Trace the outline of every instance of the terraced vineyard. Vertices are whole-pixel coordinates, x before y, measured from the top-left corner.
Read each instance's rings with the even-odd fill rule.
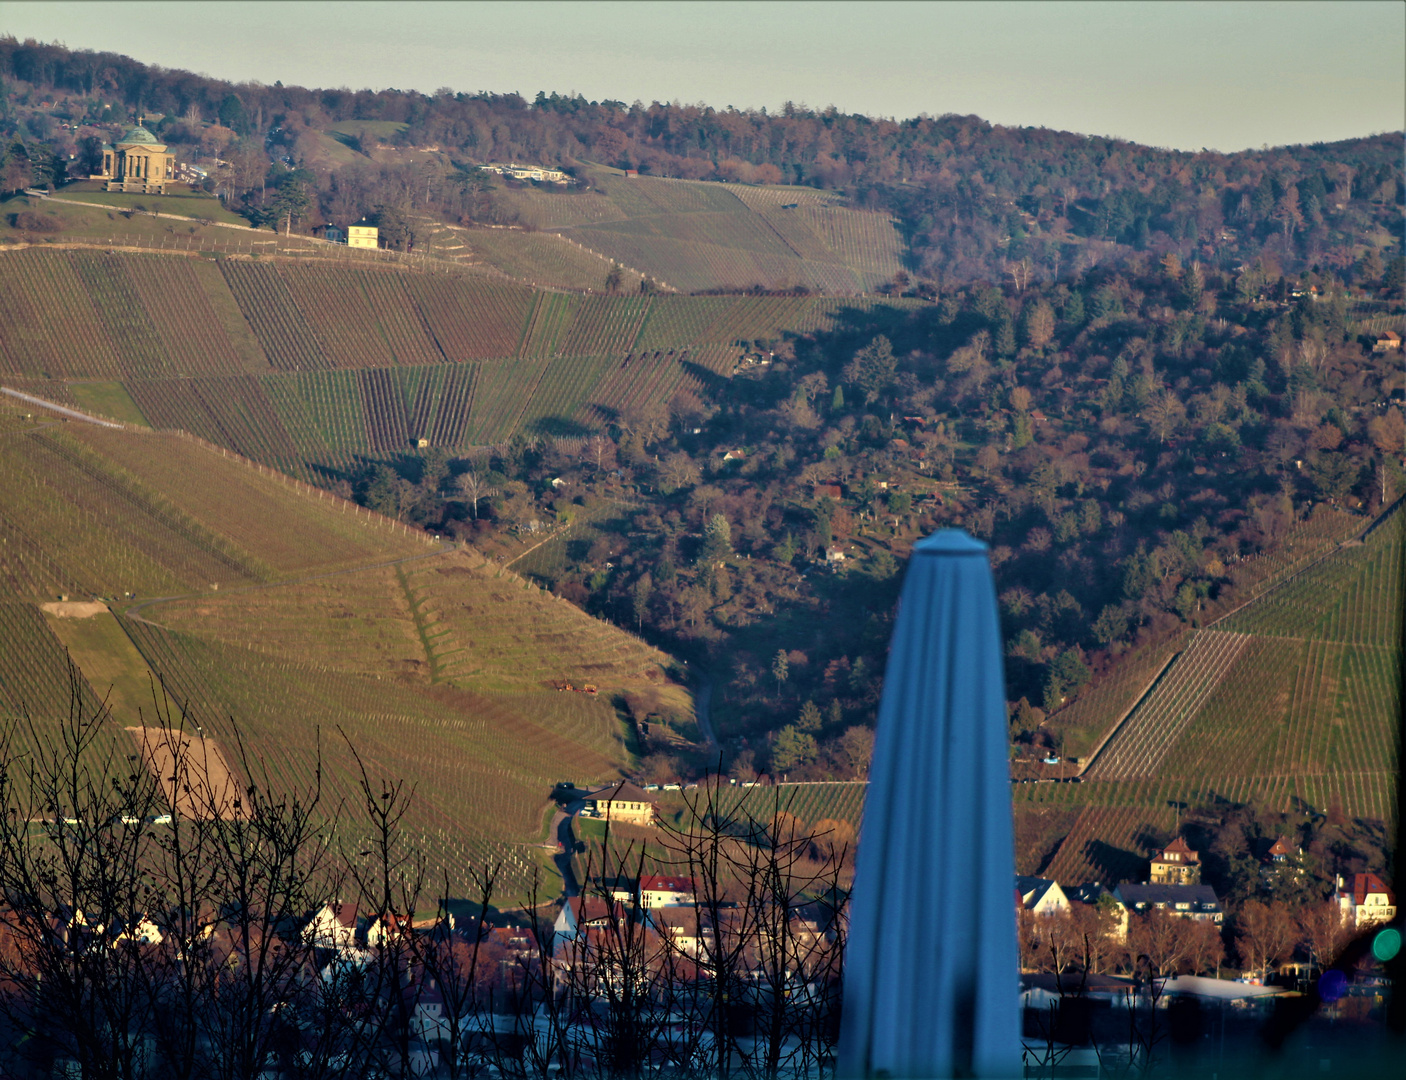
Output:
[[[429,541],[351,505],[177,436],[137,435],[77,425],[0,439],[0,594],[48,600],[62,593],[84,596],[160,595],[267,581],[317,565],[343,565],[389,549],[402,555],[423,552]]]
[[[1400,752],[1397,718],[1401,709],[1402,563],[1406,514],[1399,506],[1362,541],[1349,540],[1313,562],[1296,556],[1269,591],[1209,629],[1196,632],[1086,770],[1083,783],[1015,785],[1017,816],[1046,806],[1085,807],[1044,872],[1067,884],[1139,873],[1155,839],[1144,841],[1153,827],[1166,833],[1173,804],[1250,803],[1281,812],[1299,803],[1390,823],[1394,817]],[[1154,669],[1161,654],[1151,655],[1121,692],[1105,695],[1110,722],[1142,675]]]
[[[920,302],[784,296],[641,296],[539,292],[485,276],[417,273],[394,267],[342,266],[326,261],[224,259],[71,251],[10,251],[0,283],[0,298],[15,314],[0,326],[0,372],[12,386],[126,422],[184,431],[294,475],[311,478],[313,467],[355,468],[355,454],[397,454],[418,439],[449,449],[504,441],[517,432],[573,438],[731,374],[740,355],[755,342],[820,329],[880,302],[903,308]],[[733,196],[660,183],[646,189],[648,205],[681,205],[712,215]]]
[[[1063,883],[1076,884],[1088,881],[1111,883],[1141,880],[1146,872],[1146,861],[1168,837],[1175,824],[1175,809],[1165,806],[1136,805],[1090,806],[1084,809],[1071,827],[1068,836],[1055,856],[1040,873]]]
[[[409,675],[475,690],[554,690],[555,679],[597,682],[605,692],[662,684],[666,656],[466,551],[433,555],[416,561],[259,590],[205,595],[143,607],[142,618],[177,631],[192,633],[273,657],[300,655],[329,669],[372,675]]]
[[[1206,630],[1197,634],[1188,647],[1161,676],[1155,686],[1131,713],[1120,729],[1098,754],[1085,773],[1088,778],[1113,780],[1156,775],[1161,771],[1163,758],[1239,657],[1248,641],[1247,635]]]
[[[469,552],[442,550],[423,536],[191,437],[74,425],[41,427],[6,413],[0,426],[0,722],[27,713],[43,728],[69,713],[68,649],[79,669],[75,686],[88,709],[110,694],[112,738],[124,747],[122,725],[151,721],[149,671],[157,676],[174,707],[225,749],[249,747],[252,772],[283,788],[313,786],[320,761],[327,805],[355,801],[356,767],[346,739],[378,775],[414,778],[417,794],[406,827],[412,843],[441,865],[456,868],[501,859],[507,896],[522,900],[536,869],[552,783],[564,773],[605,783],[630,765],[625,732],[612,700],[627,689],[648,687],[685,716],[691,708],[687,690],[668,681],[669,657]],[[403,416],[416,417],[424,388],[450,368],[391,368],[368,390],[402,403]],[[563,678],[600,685],[596,697],[560,694],[553,684]],[[56,595],[116,598],[107,603],[52,603]],[[344,833],[355,844],[358,825]]]
[[[475,257],[511,277],[531,283],[582,289],[604,289],[610,268],[609,260],[586,250],[576,243],[551,233],[487,229],[478,229],[460,234]],[[620,282],[624,291],[637,291],[639,276],[625,273]]]
[[[724,810],[740,809],[761,821],[769,821],[777,806],[798,818],[808,829],[825,820],[848,822],[858,830],[861,821],[867,782],[836,783],[781,784],[747,789],[731,787],[720,790],[718,804]]]
[[[598,187],[595,192],[554,195],[542,192],[504,192],[503,198],[536,227],[552,230],[603,256],[685,291],[758,285],[776,289],[799,285],[828,294],[857,294],[872,291],[900,270],[901,238],[887,215],[849,209],[834,195],[803,188],[774,188],[625,176],[620,171],[593,167],[587,170]]]

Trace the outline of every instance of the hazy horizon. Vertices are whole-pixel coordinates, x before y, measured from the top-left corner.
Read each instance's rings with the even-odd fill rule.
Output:
[[[1406,128],[1406,5],[1390,2],[1300,3],[953,3],[591,4],[275,3],[259,2],[202,4],[50,2],[5,5],[0,33],[127,55],[136,60],[234,82],[284,83],[314,88],[437,90],[580,94],[594,100],[671,101],[774,111],[788,102],[880,117],[975,113],[993,124],[1051,128],[1181,150],[1234,150],[1342,140]]]

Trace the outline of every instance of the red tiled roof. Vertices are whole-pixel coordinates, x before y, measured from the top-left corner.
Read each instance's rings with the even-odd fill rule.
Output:
[[[1169,853],[1175,853],[1187,857],[1182,861],[1191,862],[1198,861],[1198,853],[1190,848],[1182,836],[1178,836],[1166,846],[1155,861]]]
[[[357,921],[357,907],[353,902],[343,904],[329,904],[325,910],[330,910],[335,921],[344,927],[355,928]]]
[[[619,902],[609,901],[602,898],[577,896],[569,899],[573,914],[579,925],[609,918],[613,914],[617,919],[623,915],[623,907]]]
[[[1352,875],[1351,889],[1354,907],[1364,905],[1368,893],[1381,893],[1386,895],[1389,903],[1394,905],[1395,898],[1391,891],[1384,882],[1377,874],[1368,872]]]

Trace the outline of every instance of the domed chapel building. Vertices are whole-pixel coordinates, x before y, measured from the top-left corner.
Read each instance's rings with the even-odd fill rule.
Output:
[[[107,180],[107,190],[148,194],[163,194],[168,184],[174,182],[174,157],[139,120],[138,125],[130,130],[115,143],[102,148],[103,162],[101,174],[94,174],[89,178]]]

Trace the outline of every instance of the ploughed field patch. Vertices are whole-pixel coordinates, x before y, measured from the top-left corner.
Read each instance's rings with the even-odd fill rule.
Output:
[[[137,747],[141,761],[151,772],[172,811],[180,817],[199,820],[217,819],[230,820],[245,816],[243,787],[237,773],[230,768],[216,740],[168,728],[128,727],[128,731]]]

